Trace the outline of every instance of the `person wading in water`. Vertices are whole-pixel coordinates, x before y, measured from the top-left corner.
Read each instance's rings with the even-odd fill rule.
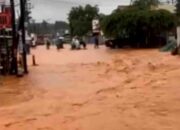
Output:
[[[98,35],[95,35],[94,38],[95,47],[96,49],[99,48],[99,40]]]

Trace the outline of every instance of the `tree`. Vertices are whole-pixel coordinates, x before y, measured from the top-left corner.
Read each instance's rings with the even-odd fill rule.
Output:
[[[101,21],[107,16],[104,14],[100,13],[99,16],[99,20]]]
[[[176,24],[175,23],[175,19],[174,15],[169,12],[165,10],[137,10],[127,9],[129,10],[118,11],[113,13],[105,18],[104,19],[101,26],[104,32],[107,37],[122,38],[126,38],[134,44],[140,44],[141,48],[143,46],[154,46],[153,39],[158,36],[164,34],[174,28]]]
[[[153,6],[157,6],[159,4],[159,0],[134,0],[133,2],[133,6],[138,8],[139,9],[149,9]]]
[[[176,9],[176,14],[178,18],[178,24],[180,24],[180,0],[177,0]]]
[[[96,17],[98,16],[99,8],[96,6],[87,5],[84,7],[81,6],[77,7],[73,7],[70,12],[68,18],[70,27],[71,35],[76,35],[81,36],[85,35],[92,30],[92,20]]]

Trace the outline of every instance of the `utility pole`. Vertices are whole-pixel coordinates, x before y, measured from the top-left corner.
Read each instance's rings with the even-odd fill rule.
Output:
[[[26,45],[26,41],[25,37],[26,39],[25,28],[25,10],[26,0],[20,0],[20,7],[21,15],[20,22],[21,26],[20,24],[21,27],[22,35],[23,51],[23,61],[24,73],[27,74],[28,73],[27,60],[26,47],[25,49]]]
[[[12,53],[12,57],[11,70],[12,75],[13,74],[17,74],[18,72],[18,71],[17,67],[18,69],[17,64],[17,46],[16,35],[17,37],[16,32],[16,26],[15,13],[14,0],[10,0],[11,12],[12,17],[11,15],[12,30],[12,45],[13,43],[12,47],[12,51],[11,49]]]

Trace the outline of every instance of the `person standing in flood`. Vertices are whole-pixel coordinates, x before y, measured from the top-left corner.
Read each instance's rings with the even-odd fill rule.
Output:
[[[99,48],[99,39],[98,35],[95,35],[94,37],[95,49]]]
[[[45,40],[47,50],[51,49],[50,48],[50,44],[51,44],[49,39],[47,37]]]
[[[80,48],[80,44],[79,37],[77,35],[75,41],[76,49],[79,50]]]
[[[77,38],[73,37],[71,43],[71,50],[75,50],[76,48],[76,42],[75,44],[76,39]]]
[[[84,49],[88,49],[85,47],[87,46],[85,40],[82,38],[79,39],[80,45],[81,46],[82,45]]]
[[[58,52],[59,50],[64,48],[63,43],[63,37],[59,37],[56,42],[56,45]]]

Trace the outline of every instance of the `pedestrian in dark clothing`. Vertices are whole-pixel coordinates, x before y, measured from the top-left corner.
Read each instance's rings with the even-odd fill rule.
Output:
[[[64,48],[63,43],[63,39],[62,38],[58,38],[56,45],[58,52],[59,50]]]
[[[96,36],[94,37],[95,47],[96,49],[99,48],[99,40],[98,36]]]
[[[86,48],[86,42],[84,42],[84,41],[81,37],[80,42],[80,47],[82,45],[85,50]]]
[[[46,44],[46,47],[48,51],[50,48],[50,41],[48,40]]]
[[[81,40],[80,45],[82,45],[85,50],[86,48],[86,44],[83,40],[82,42]]]

